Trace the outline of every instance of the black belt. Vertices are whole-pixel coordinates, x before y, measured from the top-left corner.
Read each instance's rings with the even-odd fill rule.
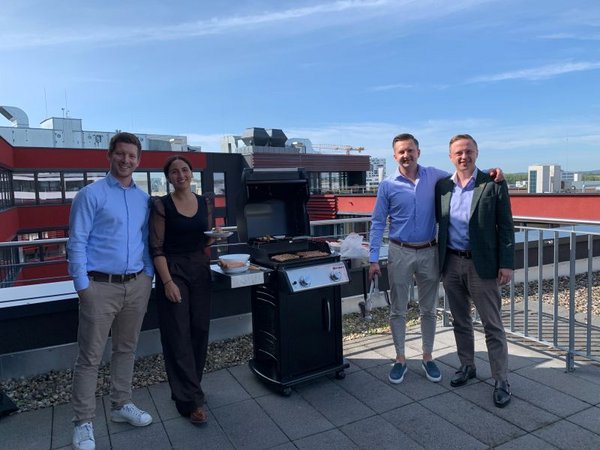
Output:
[[[466,259],[471,259],[472,257],[472,252],[470,251],[458,250],[450,248],[447,248],[448,253],[450,253]]]
[[[389,241],[401,247],[417,250],[428,248],[435,246],[437,243],[435,238],[431,241],[421,245],[415,245],[407,243],[402,242],[391,238],[389,238]]]
[[[88,272],[88,275],[91,280],[98,282],[119,283],[124,283],[136,279],[138,275],[142,273],[142,270],[136,273],[122,274],[108,274],[100,272],[94,271]]]

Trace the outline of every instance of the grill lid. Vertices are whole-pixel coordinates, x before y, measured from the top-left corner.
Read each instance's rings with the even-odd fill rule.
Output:
[[[262,169],[245,169],[242,175],[242,183],[244,192],[238,210],[237,224],[240,241],[253,241],[266,236],[283,236],[290,237],[307,236],[311,233],[307,208],[307,204],[309,197],[308,181],[304,169],[274,170]]]

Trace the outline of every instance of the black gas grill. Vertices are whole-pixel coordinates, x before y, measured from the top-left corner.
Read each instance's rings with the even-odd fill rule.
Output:
[[[342,342],[340,285],[349,281],[345,265],[338,256],[331,253],[326,242],[309,238],[309,220],[306,206],[309,196],[307,179],[302,169],[282,171],[264,171],[248,169],[243,172],[244,197],[238,210],[242,213],[238,218],[238,231],[241,240],[247,241],[252,262],[274,270],[265,274],[265,283],[252,288],[252,310],[254,354],[249,367],[261,380],[277,388],[285,395],[289,394],[293,385],[332,373],[343,379],[346,365],[343,358]]]

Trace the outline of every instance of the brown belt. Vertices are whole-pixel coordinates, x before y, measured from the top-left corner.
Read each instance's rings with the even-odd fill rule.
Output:
[[[142,270],[136,273],[124,274],[108,274],[100,272],[95,271],[91,271],[87,273],[91,280],[98,282],[119,283],[124,283],[136,279],[138,275],[142,273]]]
[[[447,248],[448,253],[453,254],[466,259],[471,259],[472,257],[472,252],[470,251],[458,250],[450,248]]]
[[[389,241],[401,247],[417,250],[433,247],[433,246],[437,245],[436,238],[431,241],[427,243],[420,245],[414,245],[407,243],[402,242],[391,238],[389,238]]]

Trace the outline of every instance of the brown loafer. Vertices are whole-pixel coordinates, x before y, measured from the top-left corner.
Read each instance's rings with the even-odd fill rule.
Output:
[[[201,407],[197,407],[191,412],[190,417],[190,422],[194,424],[201,424],[206,422],[208,418],[208,416],[205,410]]]

